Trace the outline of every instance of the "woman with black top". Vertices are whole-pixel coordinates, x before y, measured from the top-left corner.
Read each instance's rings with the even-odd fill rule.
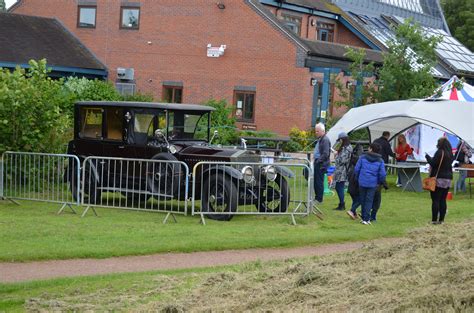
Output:
[[[430,177],[436,177],[436,187],[435,191],[430,191],[432,202],[432,224],[443,224],[447,209],[446,199],[453,177],[452,164],[453,160],[452,147],[446,137],[441,137],[437,143],[437,150],[432,158],[427,153],[425,156],[430,166]]]

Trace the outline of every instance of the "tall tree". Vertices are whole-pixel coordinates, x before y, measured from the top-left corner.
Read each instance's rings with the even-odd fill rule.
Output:
[[[347,90],[339,80],[334,82],[343,100],[335,104],[350,107],[369,103],[416,98],[424,98],[433,94],[436,87],[436,81],[432,74],[432,69],[437,63],[435,51],[436,45],[441,41],[441,37],[427,37],[418,24],[412,24],[409,19],[395,29],[395,39],[388,43],[388,52],[383,54],[383,65],[376,69],[372,63],[364,64],[365,50],[354,50],[349,47],[346,54],[352,61],[350,68],[353,83],[352,90]],[[376,76],[375,81],[367,77]]]
[[[451,32],[453,36],[457,39],[472,51],[474,51],[474,0],[442,0],[442,5],[445,17]]]
[[[389,52],[384,55],[384,62],[378,73],[378,84],[380,87],[375,97],[379,101],[385,101],[415,98],[422,98],[432,94],[436,86],[436,82],[431,72],[437,61],[435,51],[436,45],[441,41],[441,37],[433,36],[427,36],[418,24],[412,24],[411,20],[407,20],[395,29],[395,40],[390,41],[388,45]]]
[[[6,12],[6,5],[4,0],[0,0],[0,12]]]

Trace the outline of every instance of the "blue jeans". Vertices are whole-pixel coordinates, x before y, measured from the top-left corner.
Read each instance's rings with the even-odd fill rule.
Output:
[[[354,197],[354,196],[351,195],[352,201],[352,203],[351,210],[354,215],[356,215],[356,211],[359,206],[361,205],[360,201],[360,197],[359,195]]]
[[[325,175],[327,169],[323,168],[321,168],[321,163],[314,162],[314,182],[315,200],[319,202],[323,202],[324,186],[324,173]]]
[[[458,179],[456,182],[456,191],[459,191],[466,192],[466,189],[465,180],[467,177],[467,171],[461,171],[460,170]]]
[[[342,182],[336,182],[335,187],[335,189],[337,193],[339,199],[339,203],[341,204],[344,203],[345,191],[345,181],[340,181]]]
[[[381,205],[381,190],[378,190],[378,187],[374,195],[373,202],[371,210],[370,219],[372,221],[376,221],[376,216],[379,209]]]
[[[360,186],[359,188],[360,200],[362,207],[362,220],[365,221],[370,221],[370,212],[372,208],[375,193],[377,189],[377,187],[364,187]]]

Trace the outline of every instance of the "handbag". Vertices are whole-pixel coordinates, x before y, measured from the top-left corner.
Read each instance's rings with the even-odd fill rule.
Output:
[[[444,155],[444,151],[442,151],[442,157],[438,167],[437,173],[436,173],[435,177],[432,177],[424,178],[422,182],[422,188],[425,190],[433,191],[434,192],[436,188],[436,181],[440,168],[441,165],[443,161]]]

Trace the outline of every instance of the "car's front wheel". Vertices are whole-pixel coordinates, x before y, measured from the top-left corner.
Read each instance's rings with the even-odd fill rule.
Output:
[[[238,203],[238,190],[235,184],[228,175],[221,175],[213,174],[204,181],[201,193],[201,212],[210,213],[205,216],[211,219],[222,221],[228,221],[232,219],[233,215],[232,213],[237,211]],[[224,214],[218,214],[220,213],[226,213]]]
[[[266,181],[266,186],[260,187],[259,199],[256,205],[261,213],[277,213],[286,212],[288,208],[289,204],[290,196],[290,190],[287,182],[285,178],[279,174],[274,181]]]

